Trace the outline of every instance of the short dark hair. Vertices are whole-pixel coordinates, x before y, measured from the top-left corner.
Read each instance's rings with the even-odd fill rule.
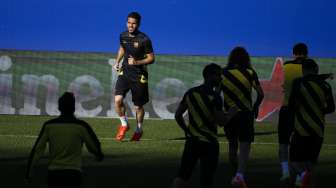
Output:
[[[220,71],[219,72],[221,71],[221,67],[217,64],[213,63],[206,65],[203,70],[203,78],[206,80],[212,75],[216,73],[216,71]]]
[[[306,44],[302,43],[298,43],[294,45],[293,50],[293,54],[296,55],[300,55],[307,56],[308,54],[308,48]]]
[[[141,20],[141,15],[137,12],[130,12],[127,17],[128,18],[132,18],[136,19],[138,24],[140,24]]]
[[[73,93],[69,92],[66,92],[59,98],[58,103],[58,109],[60,110],[61,114],[73,114],[75,111],[75,98]]]
[[[230,53],[228,60],[228,67],[234,67],[247,69],[245,68],[251,68],[250,57],[246,49],[243,47],[237,46],[239,47],[235,47]]]

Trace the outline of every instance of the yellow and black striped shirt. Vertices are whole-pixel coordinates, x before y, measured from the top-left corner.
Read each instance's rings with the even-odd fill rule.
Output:
[[[184,96],[182,102],[187,105],[189,119],[189,123],[188,128],[193,137],[198,137],[201,141],[210,142],[217,142],[217,126],[214,121],[215,120],[214,116],[214,112],[222,110],[222,100],[219,94],[214,91],[213,88],[209,88],[204,85],[192,88],[187,91]]]
[[[308,64],[308,63],[312,63],[315,65],[307,65],[310,66],[316,66],[318,69],[318,65],[311,59],[308,59],[304,57],[300,57],[298,58],[294,59],[296,60],[286,61],[283,65],[284,74],[283,93],[284,93],[283,100],[283,106],[287,106],[288,104],[289,96],[291,92],[292,86],[292,82],[297,78],[299,78],[303,76],[303,72],[304,66]]]
[[[295,114],[294,133],[303,136],[314,136],[323,137],[324,131],[325,117],[324,119],[325,114],[333,112],[335,110],[335,106],[331,86],[327,82],[317,75],[308,75],[301,78],[299,78],[293,81],[293,85],[292,92],[290,95],[288,106],[293,110]]]
[[[34,146],[32,150],[29,158],[28,163],[27,173],[31,175],[32,168],[43,154],[45,150],[48,142],[49,152],[49,158],[48,169],[51,170],[66,169],[81,170],[82,162],[81,156],[82,152],[82,146],[84,142],[89,152],[93,153],[97,156],[103,155],[101,149],[100,143],[97,137],[90,126],[85,122],[81,120],[77,119],[73,116],[65,117],[59,117],[46,122],[43,126],[41,130]]]
[[[224,68],[223,71],[223,77],[221,83],[221,89],[223,90],[224,100],[224,105],[226,109],[230,109],[232,107],[238,107],[242,111],[252,111],[252,88],[256,88],[260,85],[257,74],[254,70],[250,68],[246,69],[232,68]]]

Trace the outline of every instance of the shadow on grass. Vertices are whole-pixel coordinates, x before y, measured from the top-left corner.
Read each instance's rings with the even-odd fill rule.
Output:
[[[277,131],[267,131],[265,132],[255,132],[255,136],[259,136],[272,135],[277,134]],[[169,140],[185,140],[185,137],[180,137],[176,138],[168,139]],[[220,133],[219,135],[218,133],[218,137],[226,137],[226,134],[224,134]]]
[[[23,162],[21,161],[27,161],[28,159],[28,157],[13,157],[11,158],[0,158],[0,163],[16,162],[21,162],[19,161]]]
[[[83,157],[83,188],[131,188],[135,187],[152,188],[169,188],[177,172],[179,166],[181,153],[175,153],[172,155],[167,155],[160,153],[148,152],[146,153],[128,154],[118,155],[117,153],[107,154],[105,160],[100,163],[96,162],[92,157],[87,156]],[[44,157],[36,167],[34,177],[31,184],[26,184],[23,179],[26,167],[26,157],[14,157],[0,160],[0,166],[1,188],[22,188],[20,187],[35,188],[46,187],[47,169],[47,157]],[[272,159],[255,154],[251,160],[247,170],[246,177],[249,188],[280,188],[279,181],[280,171],[278,162],[276,158]],[[215,178],[215,188],[231,188],[230,181],[234,173],[230,168],[227,159],[227,152],[221,151],[220,159]],[[335,187],[333,180],[335,176],[334,170],[336,167],[335,159],[321,161],[318,170],[318,180],[321,188],[326,187]],[[199,188],[199,166],[197,166],[194,171],[193,175],[191,179],[191,184],[193,188]]]

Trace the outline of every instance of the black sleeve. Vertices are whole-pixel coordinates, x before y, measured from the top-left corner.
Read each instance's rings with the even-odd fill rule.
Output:
[[[151,40],[148,38],[147,37],[144,41],[144,50],[145,54],[148,54],[153,53],[153,49]]]

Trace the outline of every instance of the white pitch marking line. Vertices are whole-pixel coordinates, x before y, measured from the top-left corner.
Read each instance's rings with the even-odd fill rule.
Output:
[[[0,134],[0,137],[17,137],[30,138],[35,139],[38,137],[34,135],[20,135]],[[147,139],[143,138],[142,141],[153,141],[170,142],[182,142],[186,141],[184,139],[179,140],[169,139],[164,140],[156,139]],[[253,142],[252,145],[278,145],[278,143],[270,142]],[[98,136],[99,140],[110,141],[117,141],[113,138],[107,137],[99,137]],[[336,144],[323,144],[323,146],[330,147],[336,147]],[[226,141],[219,141],[219,143],[229,143]],[[125,140],[129,140],[131,138],[125,138]],[[118,140],[117,142],[119,142]]]

